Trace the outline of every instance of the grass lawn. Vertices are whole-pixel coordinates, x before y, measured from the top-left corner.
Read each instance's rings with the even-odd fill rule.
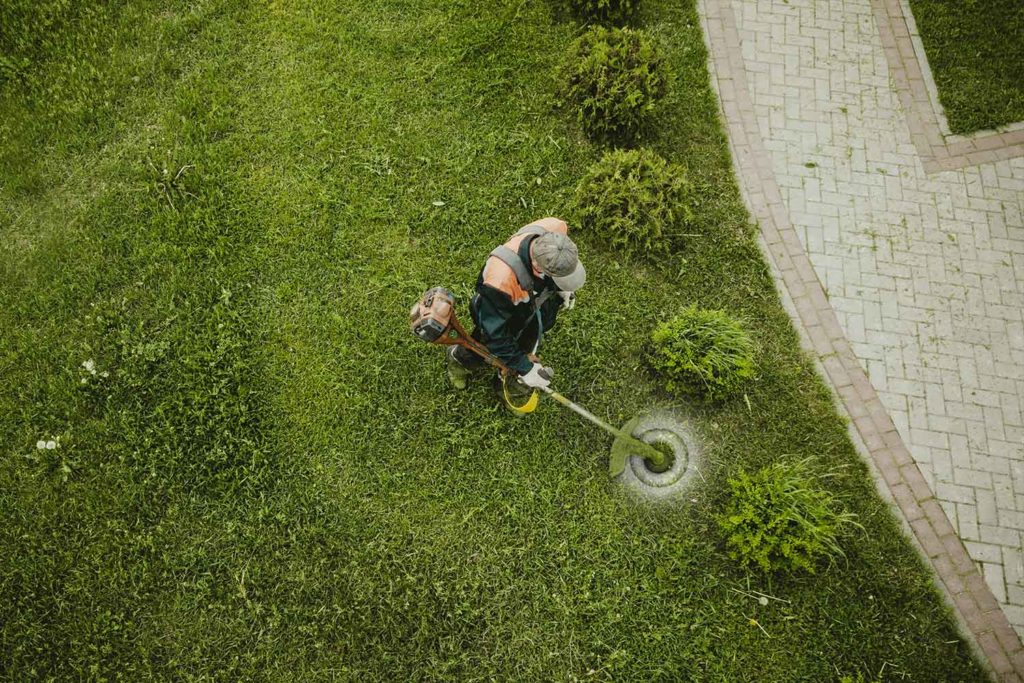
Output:
[[[966,134],[1024,120],[1024,4],[1017,0],[910,0],[910,4],[924,44],[927,56],[952,133]]]
[[[509,417],[482,382],[461,395],[446,387],[441,353],[408,334],[407,309],[428,285],[449,284],[466,300],[486,252],[539,215],[565,215],[578,178],[600,154],[553,103],[554,68],[579,27],[541,0],[276,2],[143,0],[97,4],[45,42],[21,44],[0,96],[0,670],[9,679],[519,680],[826,681],[860,673],[872,680],[985,681],[918,559],[877,494],[781,308],[734,184],[693,2],[648,1],[643,21],[667,51],[678,77],[651,147],[686,167],[703,192],[689,246],[660,263],[630,263],[577,232],[590,281],[543,349],[563,391],[611,422],[621,423],[647,405],[670,406],[694,420],[704,445],[703,484],[674,508],[637,506],[608,484],[609,437],[550,403],[526,420]],[[842,473],[828,483],[866,528],[843,540],[848,557],[812,576],[766,578],[741,572],[723,550],[715,526],[730,473],[784,457],[811,457],[814,469]],[[694,301],[743,317],[758,344],[758,373],[746,396],[710,409],[672,402],[643,370],[644,341],[657,320]],[[59,448],[37,450],[37,441],[59,438]]]

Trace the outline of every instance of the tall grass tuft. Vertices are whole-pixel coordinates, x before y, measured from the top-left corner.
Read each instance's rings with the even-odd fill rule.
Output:
[[[585,22],[596,24],[621,26],[634,18],[639,10],[639,0],[570,0],[570,4],[574,12]]]
[[[575,108],[577,119],[587,134],[597,140],[631,142],[641,137],[653,114],[666,95],[672,78],[667,62],[646,33],[626,28],[610,28],[594,26],[575,42],[562,69],[565,83],[564,99]]]
[[[700,309],[694,304],[684,309],[675,317],[658,325],[652,334],[653,348],[649,357],[651,366],[662,379],[663,386],[669,393],[678,393],[713,401],[734,393],[754,376],[753,342],[740,323],[721,310]]]
[[[820,560],[845,556],[838,539],[850,527],[861,528],[853,513],[839,510],[837,502],[831,493],[823,488],[809,470],[805,461],[779,461],[764,468],[752,475],[742,470],[733,478],[729,478],[730,497],[725,513],[718,518],[718,525],[724,535],[729,554],[746,568],[756,568],[766,572],[805,570],[813,574]]]

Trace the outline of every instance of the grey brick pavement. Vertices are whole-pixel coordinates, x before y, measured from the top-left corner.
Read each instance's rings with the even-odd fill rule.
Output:
[[[742,54],[748,71],[762,75],[750,81],[754,109],[786,206],[845,333],[915,459],[1018,633],[1024,634],[1024,422],[1021,414],[1024,378],[1024,159],[1018,158],[929,176],[924,170],[893,87],[869,0],[746,0],[736,5]]]
[[[936,124],[925,125],[917,105],[927,94],[899,0],[703,0],[702,9],[711,46],[713,79],[721,99],[742,187],[811,351],[815,352],[870,455],[970,633],[1001,680],[1023,680],[1024,654],[1018,634],[1024,630],[1024,427],[1021,416],[1024,381],[1024,161],[1016,132],[979,135],[975,140],[944,139]]]

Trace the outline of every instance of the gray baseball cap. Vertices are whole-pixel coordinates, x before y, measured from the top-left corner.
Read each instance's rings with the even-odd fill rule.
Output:
[[[559,288],[564,291],[575,291],[584,285],[586,278],[586,272],[578,257],[578,249],[571,239],[566,235],[555,232],[548,232],[536,239],[532,246],[532,253],[533,261],[538,270],[551,277]]]

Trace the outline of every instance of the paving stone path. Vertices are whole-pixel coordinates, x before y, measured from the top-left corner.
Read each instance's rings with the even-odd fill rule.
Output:
[[[923,123],[913,101],[927,102],[927,65],[916,75],[911,21],[899,0],[703,0],[702,9],[711,50],[712,71],[728,126],[739,179],[804,332],[891,491],[976,642],[1002,680],[1024,680],[1024,507],[1024,149],[1020,128],[966,138],[947,136]]]

